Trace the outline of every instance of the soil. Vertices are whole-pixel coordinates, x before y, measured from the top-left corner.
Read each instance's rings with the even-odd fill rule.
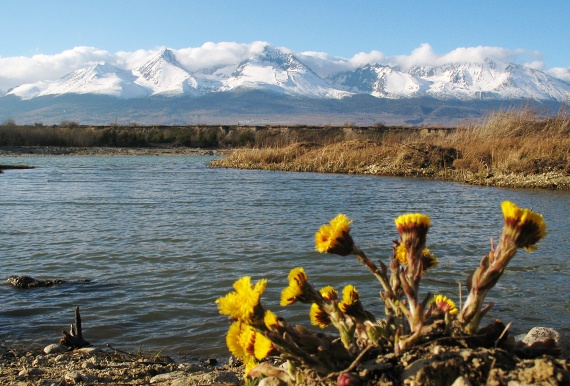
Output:
[[[429,386],[452,385],[509,385],[570,385],[569,362],[546,354],[532,359],[521,359],[502,348],[471,348],[459,341],[443,342],[433,342],[413,348],[399,356],[393,354],[373,355],[359,363],[352,372],[345,374],[337,373],[321,378],[307,372],[303,385],[334,385],[341,384],[349,386],[364,385],[418,385]],[[106,348],[104,350],[92,348],[46,354],[41,350],[19,350],[0,347],[0,385],[30,385],[157,385],[161,386],[214,385],[243,385],[243,366],[234,360],[222,364],[213,359],[176,363],[169,356],[150,356],[139,353],[130,354]]]
[[[180,386],[193,385],[238,385],[243,383],[243,367],[239,364],[220,364],[214,359],[200,360],[196,359],[183,363],[177,363],[168,356],[150,356],[139,353],[131,354],[110,349],[88,348],[47,354],[41,349],[30,350],[12,349],[0,346],[0,384],[21,386],[50,385],[64,386],[71,385],[176,385]]]

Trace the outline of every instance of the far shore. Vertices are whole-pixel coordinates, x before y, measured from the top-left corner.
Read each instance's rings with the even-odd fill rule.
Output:
[[[456,182],[473,185],[515,188],[526,188],[556,190],[570,190],[570,175],[561,171],[551,170],[540,173],[500,173],[488,174],[463,172],[459,173],[449,170],[434,172],[419,168],[415,169],[409,165],[406,169],[392,167],[386,164],[381,166],[377,164],[363,165],[358,169],[344,170],[314,170],[310,168],[305,169],[284,162],[269,164],[263,162],[259,163],[252,163],[250,159],[242,163],[235,163],[231,157],[234,152],[245,153],[260,151],[255,149],[203,149],[199,148],[167,146],[159,147],[66,147],[44,146],[0,146],[0,159],[10,157],[88,156],[104,157],[117,156],[221,156],[210,166],[244,169],[252,169],[297,172],[301,171],[349,174],[359,174],[383,176],[410,177]],[[7,164],[0,162],[0,170],[33,168],[33,165]]]
[[[160,147],[74,147],[52,146],[0,146],[0,157],[20,157],[43,156],[59,156],[63,155],[70,156],[138,156],[183,155],[219,155],[227,153],[227,150],[219,149],[208,149],[185,147],[168,146]]]

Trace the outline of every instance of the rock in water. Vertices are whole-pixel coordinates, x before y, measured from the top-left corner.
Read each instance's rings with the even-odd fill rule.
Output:
[[[54,280],[41,280],[28,276],[11,276],[5,281],[9,284],[16,288],[22,289],[26,289],[40,287],[48,287],[61,284],[66,281],[58,279]]]

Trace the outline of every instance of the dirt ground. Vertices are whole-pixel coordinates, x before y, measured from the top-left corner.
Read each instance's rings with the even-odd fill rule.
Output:
[[[443,340],[420,345],[400,355],[388,354],[378,355],[374,352],[364,359],[348,374],[335,373],[325,377],[318,377],[308,371],[302,384],[313,385],[343,385],[347,386],[366,385],[422,385],[429,386],[452,385],[487,385],[491,386],[540,385],[570,385],[569,361],[548,355],[540,355],[535,358],[523,359],[502,348],[474,348],[459,340]],[[71,351],[58,351],[47,354],[40,350],[15,350],[0,346],[0,385],[30,385],[169,385],[176,386],[199,385],[243,385],[243,366],[237,361],[231,360],[227,363],[220,363],[215,359],[178,363],[167,356],[146,356],[140,353],[130,354],[109,349],[87,348]],[[283,384],[274,379],[276,385]]]

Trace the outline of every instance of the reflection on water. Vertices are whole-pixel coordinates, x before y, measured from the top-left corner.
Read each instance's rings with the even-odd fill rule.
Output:
[[[270,279],[263,300],[266,306],[291,321],[308,325],[308,306],[279,307],[279,293],[287,284],[286,276],[292,267],[303,266],[315,286],[355,284],[361,293],[365,306],[380,317],[383,307],[377,293],[381,289],[373,277],[352,258],[316,253],[313,243],[314,231],[341,211],[354,220],[352,234],[357,244],[372,258],[387,261],[396,232],[393,219],[404,212],[424,212],[433,219],[427,245],[440,259],[440,264],[422,285],[423,291],[443,292],[458,302],[458,280],[464,281],[489,249],[491,237],[497,239],[502,226],[501,201],[507,199],[543,214],[548,224],[548,234],[534,254],[519,252],[488,299],[497,303],[490,316],[513,322],[514,331],[524,331],[535,325],[551,327],[570,333],[570,308],[565,296],[570,291],[568,270],[570,193],[487,188],[415,179],[211,169],[206,166],[211,157],[47,157],[16,160],[39,168],[8,171],[0,177],[0,280],[17,273],[42,278],[91,279],[91,283],[19,291],[5,285],[0,286],[0,337],[4,342],[49,344],[59,339],[62,329],[73,321],[74,307],[81,306],[85,339],[99,345],[120,343],[123,347],[176,351],[193,355],[226,355],[224,337],[228,321],[217,313],[214,300],[231,290],[232,282],[244,275]]]

